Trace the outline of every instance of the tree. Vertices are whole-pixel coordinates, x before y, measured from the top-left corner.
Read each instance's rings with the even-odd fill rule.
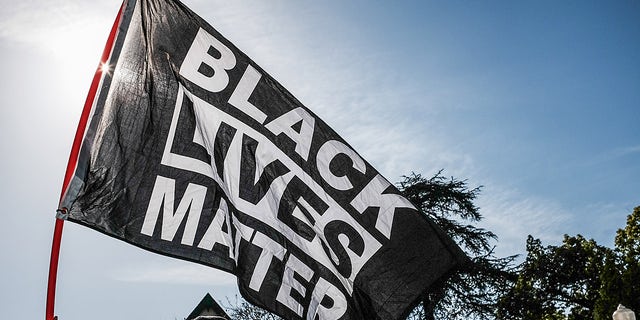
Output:
[[[637,207],[627,219],[626,227],[617,231],[614,249],[599,245],[593,240],[587,240],[582,235],[572,236],[565,235],[562,244],[558,246],[543,246],[540,240],[529,236],[527,240],[527,256],[524,262],[519,266],[518,279],[510,290],[500,298],[497,317],[507,319],[609,319],[619,302],[636,311],[640,310],[640,240],[640,207]]]
[[[637,312],[640,311],[640,205],[633,210],[632,214],[627,217],[627,223],[624,229],[619,229],[616,233],[615,242],[616,260],[610,262],[607,269],[603,270],[603,277],[606,281],[600,291],[602,298],[597,305],[597,311],[602,313],[611,312],[611,307],[620,303]]]
[[[594,319],[593,312],[601,283],[600,274],[604,267],[607,259],[613,259],[613,250],[600,246],[593,240],[588,240],[580,235],[573,237],[565,235],[562,245],[543,247],[541,241],[530,236],[527,240],[527,257],[520,267],[519,276],[513,288],[500,300],[499,318],[516,319]]]
[[[622,273],[623,291],[620,302],[635,310],[640,311],[640,206],[635,208],[632,214],[628,216],[626,228],[618,230],[615,241],[617,249],[621,256]]]
[[[281,320],[282,318],[261,308],[251,304],[243,299],[238,300],[238,297],[236,297],[235,303],[230,303],[230,306],[226,307],[227,310],[231,319],[244,320]]]
[[[494,255],[494,248],[490,242],[498,238],[493,232],[473,226],[483,218],[474,202],[480,191],[480,187],[469,189],[466,182],[452,178],[446,179],[440,171],[429,179],[414,173],[405,177],[398,185],[402,194],[445,231],[470,257],[470,263],[455,271],[447,280],[433,285],[420,304],[410,315],[408,319],[495,319],[498,297],[502,296],[516,278],[512,264],[515,256],[499,258]]]

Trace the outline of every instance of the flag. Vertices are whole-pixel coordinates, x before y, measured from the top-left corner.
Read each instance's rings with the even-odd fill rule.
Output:
[[[126,0],[116,34],[97,89],[77,157],[72,158],[73,175],[60,203],[64,218],[151,251],[217,268],[237,275],[240,293],[249,301],[289,319],[398,319],[406,315],[433,283],[441,279],[466,259],[461,250],[407,200],[344,140],[252,60],[182,3],[171,0]]]

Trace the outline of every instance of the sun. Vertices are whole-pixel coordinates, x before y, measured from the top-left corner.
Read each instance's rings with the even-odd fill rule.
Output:
[[[110,74],[111,69],[110,64],[102,62],[104,63],[100,63],[100,72],[104,74]]]

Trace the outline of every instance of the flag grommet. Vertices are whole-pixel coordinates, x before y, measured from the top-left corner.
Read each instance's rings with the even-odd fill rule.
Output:
[[[68,216],[68,212],[67,208],[63,207],[64,208],[58,208],[56,211],[56,218],[59,219],[66,220]]]

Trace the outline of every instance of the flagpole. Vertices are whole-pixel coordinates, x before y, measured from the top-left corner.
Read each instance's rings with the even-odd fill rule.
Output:
[[[104,68],[110,56],[118,30],[123,9],[127,0],[123,0],[120,8],[110,32],[108,39],[102,54],[100,62],[95,73],[87,96],[76,132],[70,154],[61,191],[60,200],[61,202],[67,190],[70,181],[74,174],[76,168],[82,142],[84,136],[91,112],[95,96],[98,89]],[[53,320],[57,318],[54,313],[57,273],[61,241],[64,222],[63,216],[66,212],[67,208],[59,208],[54,229],[49,270],[46,307],[45,320]]]

